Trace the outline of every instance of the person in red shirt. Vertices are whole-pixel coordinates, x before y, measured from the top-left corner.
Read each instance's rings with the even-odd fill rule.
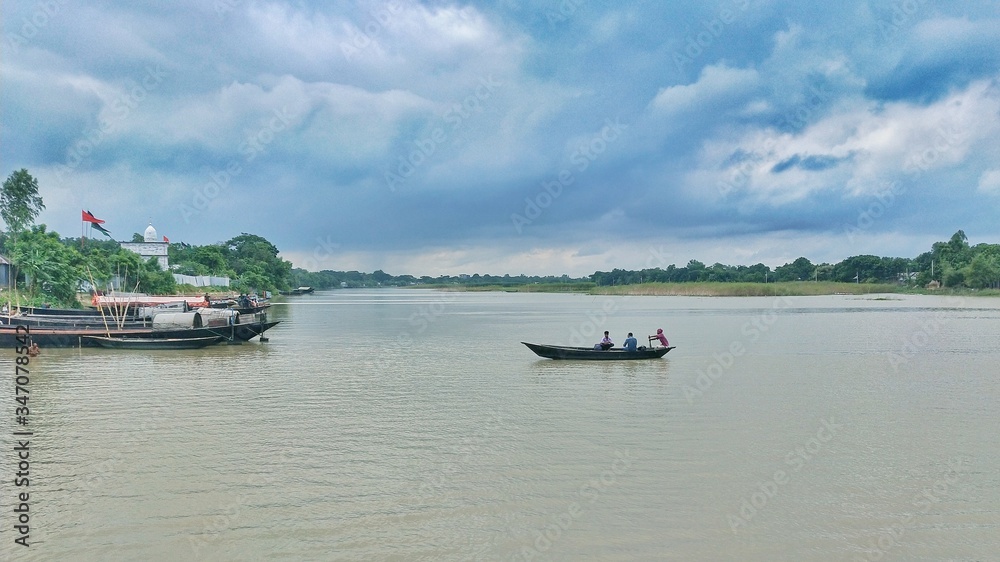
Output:
[[[660,344],[664,347],[669,347],[669,343],[666,337],[663,332],[662,328],[658,328],[655,336],[650,336],[651,340],[653,339],[658,340]]]

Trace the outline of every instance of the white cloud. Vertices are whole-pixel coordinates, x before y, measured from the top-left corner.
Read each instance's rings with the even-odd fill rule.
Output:
[[[895,179],[911,182],[929,172],[964,165],[982,143],[995,144],[1000,134],[1000,123],[982,116],[1000,114],[1000,97],[988,82],[978,82],[931,105],[921,105],[905,102],[881,104],[846,97],[824,117],[794,134],[766,129],[750,129],[733,140],[707,140],[702,147],[699,166],[687,176],[693,192],[713,194],[716,199],[724,199],[729,193],[741,191],[758,204],[781,205],[800,200],[821,190],[833,189],[850,196],[869,195],[884,188],[885,182]],[[811,157],[829,158],[837,164],[824,169],[790,165],[787,171],[775,174],[775,166]],[[748,156],[719,168],[732,155],[741,153]],[[717,189],[704,190],[706,183]]]
[[[993,195],[1000,195],[1000,169],[986,170],[980,177],[978,184],[978,191]]]
[[[697,81],[691,84],[672,86],[660,90],[650,104],[655,113],[664,114],[675,114],[695,109],[710,110],[729,98],[744,98],[753,93],[759,83],[759,74],[753,69],[743,69],[733,68],[723,65],[704,67]]]

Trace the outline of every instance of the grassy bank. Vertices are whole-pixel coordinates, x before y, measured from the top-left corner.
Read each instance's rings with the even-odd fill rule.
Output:
[[[581,282],[579,283],[546,283],[514,285],[421,285],[422,289],[429,287],[445,290],[474,292],[495,292],[502,291],[507,292],[552,293],[592,292],[596,285],[591,282]]]
[[[691,296],[809,296],[816,295],[890,293],[901,292],[902,287],[886,284],[870,284],[796,281],[775,283],[734,283],[712,282],[668,283],[649,283],[610,287],[597,287],[591,291],[595,294],[622,295]]]
[[[886,293],[996,297],[1000,295],[1000,290],[944,289],[933,290],[902,287],[894,284],[866,284],[830,282],[796,281],[771,283],[697,282],[675,283],[649,283],[613,286],[597,286],[590,282],[513,285],[460,285],[446,284],[417,286],[421,288],[432,288],[451,291],[482,292],[583,293],[598,295],[665,296],[812,296],[842,294],[859,295]]]

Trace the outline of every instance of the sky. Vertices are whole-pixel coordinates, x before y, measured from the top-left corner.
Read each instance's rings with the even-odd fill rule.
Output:
[[[862,0],[816,3],[787,0],[718,0],[713,2],[561,0],[289,2],[242,0],[134,2],[45,0],[1,3],[3,37],[0,52],[0,174],[25,168],[37,179],[46,208],[37,219],[65,237],[81,235],[80,210],[89,209],[121,241],[151,224],[171,241],[210,245],[246,232],[266,237],[297,267],[419,275],[474,274],[588,275],[598,270],[682,266],[689,262],[779,266],[802,256],[821,264],[863,254],[913,258],[962,228],[972,243],[1000,243],[1000,4],[994,1]]]

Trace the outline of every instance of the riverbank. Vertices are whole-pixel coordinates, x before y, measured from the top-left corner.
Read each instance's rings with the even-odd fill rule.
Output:
[[[797,282],[758,283],[691,282],[687,283],[647,283],[635,285],[604,287],[595,287],[591,292],[595,294],[607,295],[658,296],[733,296],[737,297],[756,296],[811,296],[845,294],[859,295],[864,294],[905,292],[905,288],[889,284],[869,284],[795,281]]]
[[[796,281],[795,282],[759,283],[696,282],[678,283],[648,283],[612,286],[597,286],[592,283],[562,283],[503,286],[499,285],[423,285],[422,288],[434,288],[451,291],[483,292],[580,293],[596,295],[645,296],[711,296],[715,297],[778,296],[812,296],[846,294],[855,295],[896,293],[903,294],[955,295],[970,296],[1000,296],[1000,290],[940,289],[909,288],[893,284],[882,284]]]

